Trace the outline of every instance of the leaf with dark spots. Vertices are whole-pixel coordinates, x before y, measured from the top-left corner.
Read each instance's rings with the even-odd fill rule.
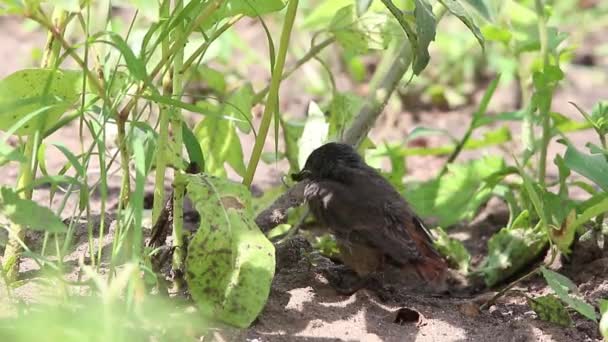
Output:
[[[203,315],[242,328],[249,326],[261,311],[267,299],[275,268],[274,247],[254,223],[250,191],[242,185],[225,179],[203,175],[180,175],[186,184],[188,194],[201,218],[201,224],[189,245],[186,263],[186,279],[192,296]]]

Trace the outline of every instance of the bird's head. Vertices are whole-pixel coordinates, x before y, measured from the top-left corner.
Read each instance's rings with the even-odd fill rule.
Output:
[[[325,178],[339,180],[344,168],[354,168],[361,167],[364,163],[363,159],[351,145],[340,143],[330,142],[314,150],[307,159],[303,169],[298,173],[292,174],[291,178],[295,181],[301,181],[305,179],[321,179]]]

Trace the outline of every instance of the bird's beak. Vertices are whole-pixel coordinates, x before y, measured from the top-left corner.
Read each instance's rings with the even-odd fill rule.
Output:
[[[307,170],[308,169],[303,169],[301,172],[297,173],[293,173],[291,176],[292,180],[299,182],[307,178],[312,174],[311,171]]]

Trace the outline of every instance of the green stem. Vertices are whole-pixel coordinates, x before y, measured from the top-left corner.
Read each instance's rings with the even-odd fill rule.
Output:
[[[19,176],[17,182],[17,189],[26,189],[18,194],[22,199],[31,199],[33,194],[33,189],[32,184],[36,177],[37,163],[36,156],[40,142],[40,138],[43,134],[42,130],[44,126],[42,122],[36,131],[27,137],[24,148],[25,162],[21,164]],[[9,282],[13,282],[18,279],[20,260],[22,249],[20,242],[23,241],[25,232],[22,226],[15,224],[11,224],[8,241],[5,249],[3,258],[6,272],[6,278]],[[67,21],[67,12],[58,9],[54,9],[52,19],[52,27],[47,34],[47,41],[43,55],[43,59],[41,63],[41,68],[48,68],[56,64],[61,50],[61,44],[56,38],[56,34],[63,35]]]
[[[165,191],[164,187],[165,175],[167,162],[166,158],[169,139],[169,114],[167,105],[161,105],[159,115],[159,136],[157,145],[156,158],[155,184],[153,201],[152,222],[156,222],[164,204]],[[171,97],[173,93],[171,75],[169,72],[162,80],[162,87],[163,95]],[[160,9],[160,18],[165,18],[169,16],[169,1],[164,1]],[[169,43],[166,39],[162,41],[161,50],[163,59],[168,58]]]
[[[174,282],[174,290],[178,291],[184,288],[183,277],[184,263],[185,253],[183,239],[183,202],[185,189],[183,183],[179,181],[179,177],[182,173],[182,170],[176,168],[174,176],[174,183],[175,192],[173,200],[173,225],[172,234],[174,247],[173,260],[173,269],[176,276]],[[177,100],[181,100],[183,88],[183,74],[184,50],[182,44],[181,49],[175,52],[173,62],[172,91]],[[183,143],[182,134],[182,124],[183,120],[182,116],[181,109],[177,107],[172,107],[170,117],[171,125],[173,133],[173,145],[175,148],[176,158],[181,160]],[[175,27],[175,42],[185,41],[187,33],[183,23]],[[177,11],[181,10],[183,6],[182,0],[176,2],[175,9]]]
[[[486,90],[483,97],[477,110],[474,114],[469,126],[462,139],[458,143],[453,151],[447,160],[439,174],[439,176],[444,175],[447,171],[449,163],[450,165],[456,159],[463,149],[466,144],[469,140],[473,132],[478,126],[479,121],[485,114],[490,101],[493,96],[496,89],[498,85],[500,78],[499,74],[490,84]]]
[[[331,37],[314,46],[301,58],[288,70],[285,72],[281,78],[281,82],[290,76],[303,65],[316,56],[324,49],[335,41],[335,37]],[[269,85],[253,96],[253,104],[260,103],[270,90],[270,86]]]
[[[382,59],[378,68],[372,79],[373,81],[373,86],[363,105],[344,134],[343,141],[350,144],[359,145],[365,138],[384,108],[390,97],[410,66],[413,58],[414,53],[407,39],[403,36],[403,41],[398,49],[392,54],[385,54]],[[447,9],[438,2],[433,9],[438,24],[441,21]]]
[[[283,73],[284,66],[291,33],[295,19],[298,5],[298,0],[290,0],[287,9],[284,23],[280,39],[280,43],[278,51],[277,58],[272,75],[268,97],[260,126],[251,157],[243,181],[243,185],[250,186],[253,180],[266,139],[273,114],[279,110],[278,105],[279,89]]]
[[[551,100],[549,97],[548,101],[548,105],[543,105],[539,106],[539,112],[542,122],[542,131],[540,151],[540,156],[538,174],[539,185],[544,188],[545,184],[547,155],[548,147],[551,137],[551,133],[549,109],[550,109]],[[544,6],[542,0],[535,0],[535,6],[537,14],[539,18],[538,25],[541,53],[543,60],[543,67],[545,73],[549,65],[548,39],[546,19],[544,12]],[[551,94],[544,94],[547,96],[551,97]]]

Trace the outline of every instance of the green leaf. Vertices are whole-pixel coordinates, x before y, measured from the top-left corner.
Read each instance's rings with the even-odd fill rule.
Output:
[[[469,29],[473,33],[477,39],[480,45],[484,48],[484,38],[479,29],[475,23],[471,15],[462,5],[460,0],[439,0],[450,12],[461,20]]]
[[[285,7],[287,1],[281,0],[225,0],[217,10],[213,14],[210,19],[205,21],[203,28],[208,28],[217,24],[220,20],[238,15],[243,15],[251,17],[255,17],[270,13],[279,11]]]
[[[366,34],[359,29],[358,25],[356,25],[355,19],[354,6],[350,5],[342,8],[336,13],[330,25],[329,29],[335,36],[337,41],[346,52],[356,55],[367,53],[369,47]]]
[[[593,306],[585,302],[584,300],[574,296],[571,294],[578,292],[577,286],[568,278],[558,273],[548,269],[543,266],[541,269],[543,276],[551,288],[562,301],[563,301],[578,312],[589,319],[597,322],[598,317]]]
[[[421,126],[417,126],[409,132],[405,141],[407,142],[411,141],[420,137],[433,136],[444,136],[449,137],[452,142],[457,142],[457,140],[448,130],[444,129],[429,127]]]
[[[221,176],[227,175],[223,164],[227,163],[241,176],[245,175],[246,168],[243,159],[243,155],[241,143],[238,135],[236,132],[236,126],[234,121],[219,118],[216,114],[213,116],[208,116],[195,127],[194,133],[200,143],[201,149],[206,157],[205,160],[206,171],[212,175]],[[210,104],[209,109],[213,111],[220,110],[216,107]]]
[[[356,0],[357,6],[357,16],[361,16],[368,10],[371,5],[373,1],[374,0]]]
[[[250,192],[245,186],[225,179],[203,175],[185,175],[183,179],[187,185],[187,194],[203,219],[199,228],[189,245],[186,263],[186,280],[193,298],[198,305],[203,315],[243,328],[248,327],[262,310],[268,297],[275,269],[275,252],[274,247],[254,223]]]
[[[483,179],[504,168],[504,161],[501,157],[487,157],[464,164],[452,164],[448,166],[448,172],[440,178],[418,184],[412,185],[405,191],[404,195],[412,205],[416,212],[423,217],[434,217],[439,220],[438,225],[448,227],[463,220],[472,219],[481,205],[492,195],[492,189],[483,186]]]
[[[238,88],[230,97],[227,102],[226,108],[233,117],[240,119],[236,124],[239,129],[240,130],[245,133],[249,133],[252,128],[252,115],[251,110],[253,103],[254,92],[251,83],[247,83],[247,84]]]
[[[192,131],[188,126],[186,122],[182,122],[182,134],[184,146],[185,146],[189,157],[189,161],[196,164],[201,170],[205,170],[205,163],[204,156],[202,152],[201,147],[196,137]]]
[[[355,113],[357,113],[363,102],[361,98],[352,93],[336,93],[330,105],[329,128],[328,134],[332,137],[339,137],[341,138],[344,131]]]
[[[488,255],[482,264],[481,271],[484,275],[485,284],[489,287],[494,286],[518,272],[524,267],[528,266],[532,260],[536,259],[546,246],[548,242],[547,235],[539,226],[532,227],[529,220],[529,212],[525,210],[513,221],[512,226],[503,228],[497,233],[492,236],[488,242]]]
[[[54,6],[63,10],[70,12],[79,12],[80,10],[80,0],[54,0],[53,3]]]
[[[317,29],[326,28],[331,22],[335,16],[336,12],[344,7],[348,6],[352,4],[352,0],[327,0],[329,1],[324,1],[319,4],[314,6],[310,14],[303,20],[302,27],[308,29]]]
[[[464,246],[461,241],[452,238],[440,227],[431,230],[435,237],[434,245],[441,254],[447,257],[448,261],[457,266],[459,271],[464,274],[468,274],[471,259],[471,255]]]
[[[310,153],[324,143],[325,143],[328,135],[329,128],[329,124],[326,123],[324,114],[315,102],[311,100],[308,110],[308,116],[301,136],[298,142],[299,149],[298,154],[298,163],[300,167],[303,167]]]
[[[416,32],[417,36],[416,55],[415,61],[412,69],[415,75],[419,75],[421,71],[425,69],[430,59],[428,49],[430,42],[435,40],[436,28],[436,20],[434,14],[433,14],[431,5],[425,0],[415,0],[416,6],[414,13],[416,20]]]
[[[512,34],[508,29],[495,25],[489,24],[482,27],[481,31],[485,39],[484,40],[501,42],[507,45],[512,38]]]
[[[11,161],[15,161],[21,163],[26,161],[25,157],[18,147],[13,148],[0,140],[0,166],[1,166]]]
[[[80,71],[57,70],[47,69],[23,69],[12,74],[0,81],[0,130],[7,131],[27,116],[37,112],[28,122],[21,122],[21,126],[16,130],[15,134],[20,135],[32,134],[38,128],[44,131],[54,126],[67,109],[78,99],[82,80]]]
[[[148,75],[146,69],[146,64],[135,55],[132,50],[126,42],[121,36],[117,34],[112,32],[107,32],[114,45],[120,52],[124,59],[128,69],[133,77],[140,81],[147,82],[148,80]]]
[[[562,139],[558,141],[566,145],[567,149],[564,158],[564,162],[567,167],[592,181],[599,186],[605,191],[608,191],[608,166],[605,156],[600,154],[594,155],[589,155],[580,151],[568,142]]]
[[[599,324],[599,329],[604,339],[608,340],[608,312],[604,312],[604,313]]]
[[[565,307],[559,299],[552,295],[547,295],[539,297],[527,299],[528,304],[532,310],[534,310],[540,319],[546,321],[554,323],[563,326],[568,327],[572,325],[572,321]]]
[[[500,144],[511,140],[511,136],[509,128],[504,126],[495,130],[486,132],[482,139],[469,139],[464,146],[464,150],[484,148],[491,146]],[[434,147],[412,147],[404,148],[400,151],[404,156],[421,155],[444,155],[452,153],[454,149],[454,144],[446,145]]]
[[[65,224],[49,208],[41,206],[31,200],[20,198],[11,188],[2,187],[0,190],[0,214],[14,223],[29,229],[57,233],[65,232],[66,228]]]

